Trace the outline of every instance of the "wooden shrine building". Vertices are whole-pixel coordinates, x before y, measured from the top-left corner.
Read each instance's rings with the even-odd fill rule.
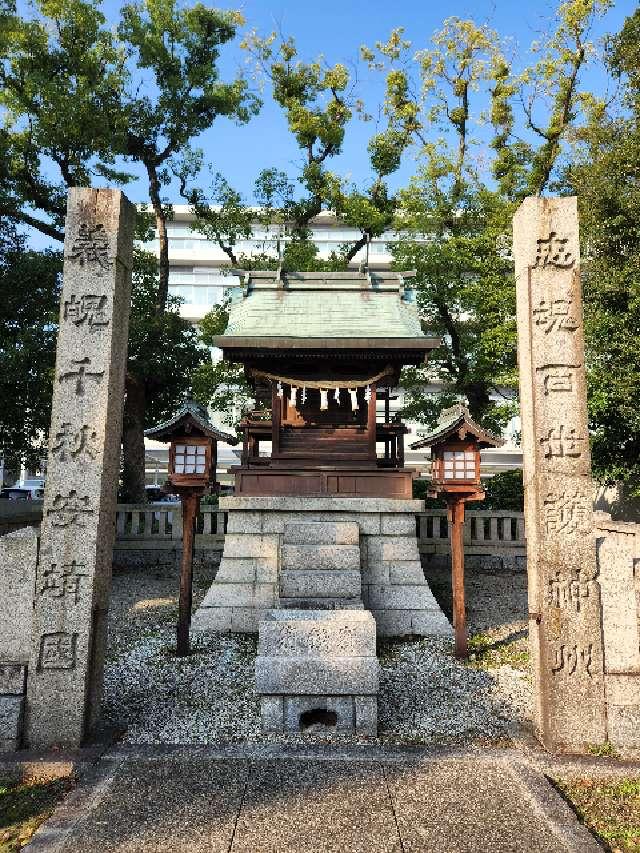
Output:
[[[408,430],[398,418],[390,416],[390,399],[404,365],[421,365],[441,341],[423,334],[413,292],[407,280],[413,273],[382,272],[298,273],[241,271],[242,286],[233,289],[227,332],[214,340],[228,361],[242,363],[257,404],[241,423],[244,436],[241,465],[234,467],[236,495],[257,496],[295,495],[302,496],[331,495],[411,499],[414,471],[404,468],[404,437]],[[260,452],[270,442],[270,456]]]

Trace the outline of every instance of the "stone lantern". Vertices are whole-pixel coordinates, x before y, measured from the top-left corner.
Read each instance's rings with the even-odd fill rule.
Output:
[[[467,657],[467,638],[464,587],[464,559],[463,544],[464,508],[466,502],[482,500],[486,496],[480,480],[480,451],[485,448],[502,446],[503,440],[484,430],[472,420],[466,407],[459,404],[443,411],[434,431],[411,445],[412,449],[430,448],[432,464],[432,488],[429,494],[434,497],[441,496],[447,502],[451,549],[453,606],[456,656]]]
[[[169,453],[168,480],[171,490],[179,494],[182,505],[183,529],[183,551],[181,567],[179,609],[179,618],[177,630],[177,655],[182,656],[188,655],[190,650],[189,637],[192,603],[193,551],[196,521],[200,505],[200,498],[207,492],[217,492],[216,472],[217,462],[217,440],[234,445],[238,441],[236,437],[216,429],[210,422],[205,408],[191,399],[186,399],[179,411],[168,421],[145,431],[145,435],[156,440],[170,442]]]

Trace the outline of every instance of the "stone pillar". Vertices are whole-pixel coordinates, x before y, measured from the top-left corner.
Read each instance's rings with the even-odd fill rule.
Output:
[[[95,725],[99,711],[115,523],[130,303],[132,248],[135,208],[120,191],[77,188],[69,191],[64,245],[64,280],[61,304],[41,541],[36,580],[32,649],[28,676],[27,739],[29,747],[78,746]]]
[[[603,743],[606,737],[600,590],[597,574],[587,420],[583,320],[580,277],[577,205],[575,197],[554,199],[531,197],[525,199],[514,217],[514,250],[516,274],[518,345],[529,589],[530,635],[537,701],[537,725],[545,747],[560,751],[584,751],[589,744]]]

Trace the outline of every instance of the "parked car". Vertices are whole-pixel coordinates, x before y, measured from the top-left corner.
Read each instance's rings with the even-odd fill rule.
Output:
[[[13,501],[29,501],[33,499],[32,490],[27,488],[13,487],[2,488],[0,492],[0,499],[7,499]]]
[[[174,503],[179,501],[178,496],[165,492],[160,486],[148,485],[145,488],[148,502],[152,503],[165,502],[169,502]]]

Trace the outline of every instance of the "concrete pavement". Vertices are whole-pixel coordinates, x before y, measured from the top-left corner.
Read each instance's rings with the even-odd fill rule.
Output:
[[[310,750],[171,747],[114,748],[83,776],[79,785],[37,833],[26,851],[56,853],[233,853],[345,853],[423,853],[427,851],[513,853],[540,851],[547,853],[593,853],[602,849],[532,761],[511,750],[459,751],[314,748]]]

